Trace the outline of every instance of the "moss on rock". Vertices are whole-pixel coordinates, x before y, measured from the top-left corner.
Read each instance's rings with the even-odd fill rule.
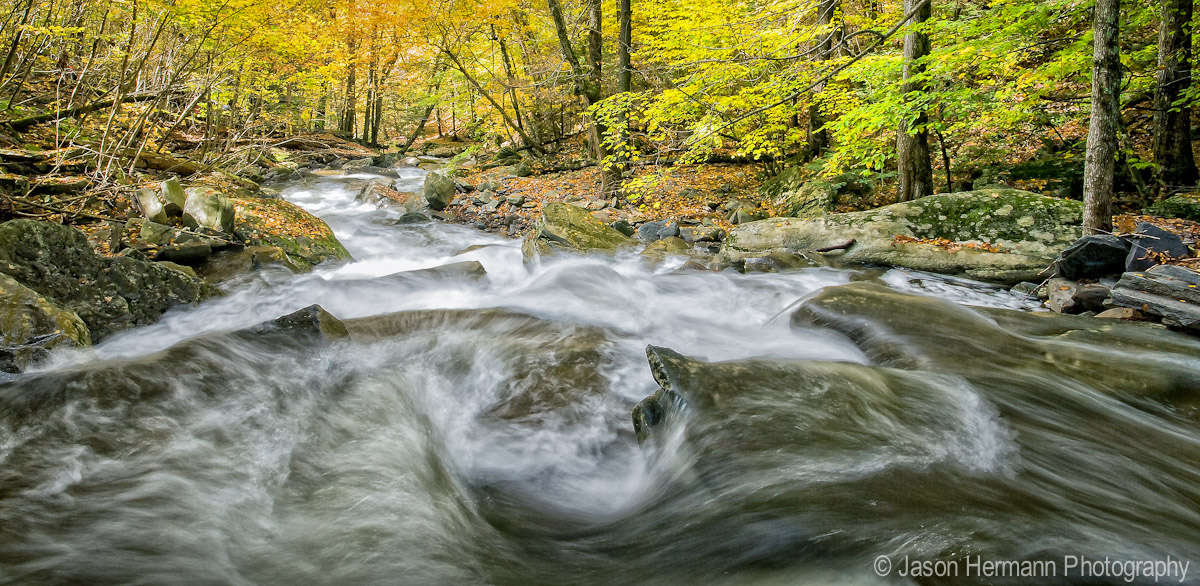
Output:
[[[338,259],[351,259],[350,255],[325,222],[296,205],[281,199],[242,198],[233,200],[235,208],[235,234],[248,246],[274,246],[283,250],[297,265],[306,270],[324,261]]]
[[[829,257],[850,264],[882,264],[1003,282],[1032,280],[1051,263],[1058,253],[1081,235],[1082,204],[1011,189],[985,189],[976,191],[931,196],[866,211],[831,215],[813,219],[776,218],[739,226],[730,234],[722,253],[727,260],[736,260],[769,252],[795,252],[833,246],[853,239],[857,242],[846,251]],[[977,246],[943,246],[925,241],[938,239]]]

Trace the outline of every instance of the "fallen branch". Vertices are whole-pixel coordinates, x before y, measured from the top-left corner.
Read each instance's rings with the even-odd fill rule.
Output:
[[[113,106],[118,100],[109,99],[62,110],[58,110],[15,120],[6,121],[2,123],[15,131],[19,132],[37,124],[54,121],[61,119],[89,113]],[[157,98],[158,92],[153,93],[141,93],[128,95],[120,99],[120,103],[148,101]]]
[[[848,249],[856,244],[856,239],[853,238],[843,243],[834,245],[816,248],[814,250],[815,252],[822,253]]]

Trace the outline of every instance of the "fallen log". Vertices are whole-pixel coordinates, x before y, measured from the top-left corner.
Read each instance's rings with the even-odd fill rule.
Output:
[[[7,121],[1,123],[15,131],[20,132],[34,125],[89,113],[113,106],[117,101],[113,99],[99,101],[84,105],[66,109],[54,111],[19,119]],[[156,99],[161,92],[131,94],[121,98],[120,103],[138,102]]]

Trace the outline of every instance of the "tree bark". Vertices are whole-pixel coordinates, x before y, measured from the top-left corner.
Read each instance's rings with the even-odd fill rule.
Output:
[[[1121,114],[1119,98],[1121,77],[1119,54],[1119,20],[1120,0],[1097,0],[1093,16],[1094,39],[1091,100],[1092,104],[1084,170],[1084,230],[1087,234],[1110,232],[1112,228],[1112,203],[1117,144],[1118,118]]]
[[[1165,194],[1171,186],[1195,185],[1198,177],[1191,141],[1191,108],[1186,105],[1179,107],[1172,106],[1191,86],[1191,35],[1188,27],[1193,15],[1193,0],[1163,0],[1158,46],[1159,53],[1157,83],[1154,96],[1153,131],[1153,154],[1155,163],[1159,166],[1157,178],[1161,193]]]
[[[347,68],[347,75],[345,89],[345,97],[344,108],[339,129],[341,131],[350,134],[352,139],[354,135],[356,123],[356,72],[355,53],[357,44],[355,39],[351,38],[348,41],[348,50],[349,62]]]
[[[912,122],[902,121],[899,129],[897,143],[899,180],[898,201],[907,201],[933,194],[933,177],[927,131],[928,117],[923,109]],[[912,79],[924,73],[924,65],[918,61],[930,54],[930,39],[924,31],[915,30],[908,33],[904,40],[904,64],[902,92],[908,100],[914,94],[923,93],[926,89],[924,81]],[[918,26],[932,17],[931,3],[920,0],[904,0],[905,13],[917,9],[910,21]]]
[[[816,103],[816,96],[824,91],[824,82],[814,89],[814,102],[809,107],[809,136],[807,154],[809,159],[819,157],[829,146],[828,132],[823,128],[826,122]],[[833,23],[833,16],[838,7],[839,0],[819,0],[817,7],[817,25],[825,26]],[[816,54],[816,61],[821,62],[828,61],[832,56],[832,51],[836,38],[840,35],[835,31],[831,31],[820,39]]]

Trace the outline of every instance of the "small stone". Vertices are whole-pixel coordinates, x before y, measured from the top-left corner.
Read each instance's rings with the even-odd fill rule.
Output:
[[[1110,291],[1109,287],[1097,284],[1084,284],[1060,278],[1052,278],[1047,285],[1049,297],[1045,304],[1052,310],[1059,313],[1080,313],[1086,311],[1102,311],[1104,307],[1103,302],[1109,297]]]
[[[1136,309],[1124,307],[1117,307],[1100,312],[1094,316],[1098,318],[1113,319],[1138,320],[1144,319],[1142,312]]]
[[[679,225],[675,222],[668,220],[659,220],[645,223],[637,228],[637,237],[641,240],[648,242],[652,242],[663,239],[679,236],[680,232]]]
[[[187,193],[177,179],[172,178],[161,183],[161,193],[164,200],[165,200],[164,209],[167,215],[171,217],[181,217],[187,198]]]

